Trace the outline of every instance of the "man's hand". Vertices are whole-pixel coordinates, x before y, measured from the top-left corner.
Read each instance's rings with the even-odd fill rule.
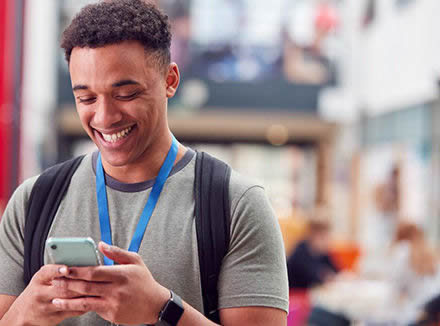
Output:
[[[57,297],[53,302],[55,309],[61,312],[74,311],[94,311],[107,320],[119,324],[153,324],[157,322],[159,312],[170,296],[170,291],[156,282],[138,254],[124,250],[114,246],[109,246],[101,242],[98,247],[102,253],[119,265],[111,266],[85,267],[70,267],[69,272],[65,279],[57,281],[59,287],[70,293],[75,293],[81,296],[75,298]]]
[[[68,318],[78,316],[85,313],[81,311],[69,310],[60,311],[53,305],[52,300],[55,298],[61,298],[65,299],[78,297],[78,294],[58,286],[58,281],[67,275],[68,271],[66,266],[58,265],[45,265],[36,273],[29,284],[20,296],[15,300],[10,308],[3,317],[1,321],[10,325],[20,324],[39,325],[49,326],[58,324]]]

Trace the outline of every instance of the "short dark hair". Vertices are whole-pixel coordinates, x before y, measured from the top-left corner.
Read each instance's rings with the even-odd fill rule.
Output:
[[[73,48],[78,47],[84,47],[97,48],[107,45],[116,44],[125,41],[138,41],[143,45],[146,51],[150,52],[158,59],[158,63],[164,65],[170,64],[170,53],[171,35],[168,17],[152,3],[142,0],[107,0],[85,6],[74,18],[70,24],[64,31],[62,37],[61,46],[65,52],[65,58],[69,64]]]

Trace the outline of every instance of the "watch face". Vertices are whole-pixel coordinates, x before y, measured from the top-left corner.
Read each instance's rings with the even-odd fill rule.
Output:
[[[171,297],[165,305],[160,315],[159,321],[165,321],[168,325],[173,326],[177,325],[177,324],[181,317],[184,311],[182,300],[176,294],[172,293]]]

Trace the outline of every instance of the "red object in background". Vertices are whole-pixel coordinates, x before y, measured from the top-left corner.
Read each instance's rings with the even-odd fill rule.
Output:
[[[4,0],[0,2],[0,92],[0,213],[4,208],[9,196],[10,182],[9,173],[11,132],[12,128],[13,88],[13,51],[14,47],[13,42],[14,35],[13,31],[14,25],[14,0]]]
[[[0,216],[13,190],[17,186],[18,180],[20,129],[21,97],[22,63],[24,7],[25,0],[0,0]]]
[[[328,33],[330,31],[338,27],[339,23],[338,15],[336,9],[328,3],[321,3],[317,9],[317,13],[315,19],[315,27],[317,31]]]
[[[290,289],[289,294],[289,311],[287,323],[287,326],[301,326],[306,325],[309,316],[311,311],[312,305],[309,295],[309,291],[301,289]]]

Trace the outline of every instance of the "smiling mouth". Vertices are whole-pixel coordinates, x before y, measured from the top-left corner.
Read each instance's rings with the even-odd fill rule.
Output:
[[[131,126],[129,127],[116,133],[110,134],[101,133],[102,136],[105,141],[109,143],[114,143],[120,140],[125,138],[130,134],[134,127],[135,126]]]

